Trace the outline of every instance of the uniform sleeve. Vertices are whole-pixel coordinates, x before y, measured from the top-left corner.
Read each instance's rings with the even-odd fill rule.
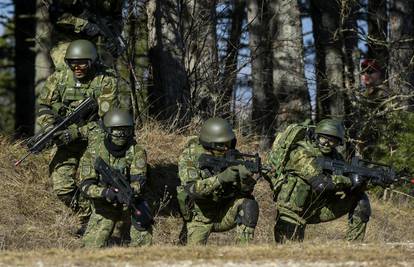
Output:
[[[143,190],[143,188],[147,181],[147,157],[145,149],[137,145],[134,148],[134,155],[131,163],[130,170],[130,182],[131,186],[134,190],[135,194],[141,194]]]
[[[85,194],[90,198],[95,199],[99,199],[103,197],[101,197],[102,191],[106,188],[103,186],[98,184],[98,177],[96,172],[94,168],[94,162],[96,158],[94,147],[96,147],[96,142],[90,141],[87,149],[80,161],[79,168],[79,173],[80,187],[81,191]]]
[[[325,172],[317,165],[316,161],[316,157],[309,152],[302,148],[298,148],[292,152],[290,158],[289,167],[292,172],[300,177],[305,180],[315,188],[323,188],[327,191],[331,190],[336,191],[340,191],[350,187],[352,185],[350,178],[342,175],[333,175]]]
[[[323,171],[316,163],[316,157],[306,150],[300,147],[297,148],[290,153],[290,158],[286,168],[290,172],[291,172],[305,180],[309,180],[311,178],[319,175],[323,173]]]
[[[209,198],[214,196],[220,194],[221,190],[221,185],[218,180],[217,176],[212,176],[208,178],[202,179],[202,172],[198,169],[197,162],[197,155],[192,151],[192,147],[188,147],[190,148],[185,149],[179,159],[179,175],[181,182],[184,187],[193,198]]]
[[[58,76],[57,72],[53,73],[46,81],[44,86],[41,91],[38,100],[38,110],[36,122],[39,127],[43,128],[49,125],[54,124],[56,119],[56,115],[59,111],[59,107],[61,100],[57,87],[58,81]]]
[[[119,107],[118,94],[116,79],[111,76],[107,76],[103,78],[102,83],[102,90],[100,95],[97,100],[98,102],[99,109],[98,113],[100,117],[101,117],[108,111],[112,108],[117,107]]]

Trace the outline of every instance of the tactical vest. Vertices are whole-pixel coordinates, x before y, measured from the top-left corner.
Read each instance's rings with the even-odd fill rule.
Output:
[[[75,80],[71,74],[66,71],[62,71],[59,78],[56,87],[61,100],[57,103],[53,104],[53,109],[59,113],[59,115],[64,116],[73,111],[82,101],[88,97],[91,97],[95,99],[99,96],[102,90],[102,81],[105,76],[101,77],[99,74],[93,79],[86,83],[82,83]]]

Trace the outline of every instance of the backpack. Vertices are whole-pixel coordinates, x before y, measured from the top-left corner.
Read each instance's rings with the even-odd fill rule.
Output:
[[[268,157],[268,161],[272,167],[272,173],[274,174],[274,178],[279,178],[282,174],[288,161],[290,152],[292,151],[296,143],[302,140],[305,140],[310,133],[311,128],[314,128],[309,125],[310,120],[306,120],[305,122],[301,123],[295,123],[288,126],[284,131],[277,133],[270,152]]]

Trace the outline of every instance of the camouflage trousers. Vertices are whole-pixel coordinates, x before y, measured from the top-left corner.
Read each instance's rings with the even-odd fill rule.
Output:
[[[100,201],[93,201],[92,206],[92,213],[85,233],[82,240],[85,247],[94,248],[100,248],[106,246],[110,238],[117,226],[121,223],[125,225],[129,225],[130,246],[142,246],[151,245],[152,241],[152,228],[147,229],[149,230],[140,231],[135,228],[130,226],[131,213],[126,208],[110,206],[111,204]]]
[[[313,192],[309,184],[297,177],[289,176],[282,186],[280,191],[276,198],[277,212],[276,222],[274,231],[276,243],[283,243],[287,240],[293,240],[302,241],[304,237],[306,225],[332,221],[345,215],[348,214],[348,229],[346,235],[346,239],[350,241],[362,241],[364,238],[368,221],[371,214],[370,204],[367,195],[364,193],[346,194],[342,192],[329,194],[325,193],[317,195]]]
[[[91,213],[90,203],[80,192],[77,186],[76,178],[79,161],[85,150],[86,146],[86,142],[81,142],[73,145],[71,147],[65,146],[58,147],[49,166],[49,169],[52,180],[52,184],[53,190],[60,200],[77,214],[81,222],[86,224]]]
[[[216,212],[214,218],[204,216],[200,210],[193,210],[193,216],[192,220],[186,223],[187,231],[187,245],[206,245],[209,235],[213,232],[224,232],[232,229],[236,227],[237,235],[237,243],[242,244],[246,244],[253,240],[255,228],[247,226],[241,223],[239,219],[243,214],[242,205],[246,198],[240,198],[234,200],[220,208]]]

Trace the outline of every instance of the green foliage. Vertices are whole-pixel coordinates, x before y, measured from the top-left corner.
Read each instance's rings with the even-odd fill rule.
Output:
[[[414,113],[405,111],[400,111],[389,114],[380,127],[381,133],[375,147],[372,152],[372,156],[374,160],[380,162],[391,165],[398,171],[403,171],[411,175],[414,175]],[[412,190],[412,185],[407,185],[403,186],[405,192]]]

